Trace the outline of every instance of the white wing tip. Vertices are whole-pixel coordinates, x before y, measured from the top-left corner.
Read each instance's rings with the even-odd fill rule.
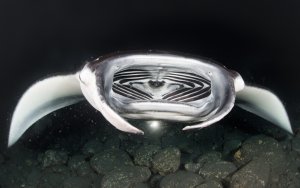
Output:
[[[9,133],[8,144],[7,146],[10,147],[17,142],[18,138],[14,137],[10,134]]]
[[[269,121],[290,133],[293,134],[293,132],[291,124],[288,115],[284,106],[281,100],[272,92],[266,89],[256,87],[252,86],[245,86],[245,88],[239,92],[237,94],[237,99],[242,102],[238,102],[237,105],[243,109],[248,111],[261,117]]]
[[[27,89],[19,100],[13,114],[10,126],[8,142],[8,147],[12,146],[22,135],[25,131],[37,121],[48,114],[56,110],[75,103],[83,99],[82,94],[76,75],[72,74],[70,75],[66,75],[50,77],[43,80],[39,81],[32,85]]]

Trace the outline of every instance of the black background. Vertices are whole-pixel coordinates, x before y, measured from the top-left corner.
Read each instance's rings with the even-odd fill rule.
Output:
[[[239,72],[248,83],[259,85],[269,88],[278,94],[286,106],[294,125],[300,113],[299,102],[300,91],[299,82],[300,22],[300,1],[239,1],[235,2],[210,0],[190,2],[186,1],[141,1],[137,0],[123,1],[61,1],[57,0],[45,1],[29,0],[25,1],[1,0],[0,5],[0,79],[1,83],[0,102],[0,129],[1,145],[6,145],[7,134],[11,116],[18,99],[28,86],[37,80],[53,74],[75,72],[83,65],[86,59],[118,51],[129,50],[154,50],[173,51],[211,58]]]

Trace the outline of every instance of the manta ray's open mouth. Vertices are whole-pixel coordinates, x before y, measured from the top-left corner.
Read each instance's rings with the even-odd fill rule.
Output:
[[[155,56],[139,55],[128,55],[109,58],[104,61],[95,68],[96,71],[97,83],[104,98],[107,103],[112,109],[123,117],[134,119],[163,120],[188,122],[200,121],[204,121],[215,114],[226,105],[228,104],[232,107],[231,101],[234,100],[234,89],[232,86],[232,79],[228,76],[228,72],[220,66],[209,64],[196,60],[160,55]]]
[[[113,83],[112,89],[114,93],[127,98],[138,101],[166,101],[170,102],[174,101],[179,102],[191,102],[199,100],[209,96],[211,93],[211,81],[204,77],[191,72],[183,72],[181,70],[174,68],[148,66],[150,67],[137,67],[121,70],[114,74]]]

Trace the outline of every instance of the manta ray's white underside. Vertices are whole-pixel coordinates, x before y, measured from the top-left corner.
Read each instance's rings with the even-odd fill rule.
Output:
[[[268,90],[251,86],[244,86],[244,82],[240,76],[233,76],[225,70],[213,64],[206,69],[210,70],[205,78],[198,77],[191,73],[186,73],[176,72],[177,68],[169,65],[175,60],[179,62],[185,61],[194,67],[195,60],[191,59],[162,55],[148,55],[144,56],[136,56],[128,57],[135,60],[131,65],[135,65],[135,69],[128,69],[128,59],[124,60],[124,71],[110,74],[110,71],[114,70],[115,66],[119,68],[123,64],[115,60],[109,64],[106,62],[101,64],[96,70],[87,66],[81,71],[75,74],[51,77],[37,82],[30,87],[23,95],[19,101],[14,111],[10,127],[8,145],[9,146],[13,145],[32,124],[53,111],[78,102],[85,98],[96,109],[101,112],[108,121],[119,130],[137,134],[143,134],[143,132],[127,122],[125,118],[146,119],[177,120],[183,122],[195,122],[193,126],[186,126],[184,130],[206,127],[222,119],[233,108],[235,96],[236,98],[236,104],[243,109],[255,114],[275,124],[290,133],[293,133],[287,113],[280,99],[273,93]],[[156,82],[152,79],[141,82],[136,82],[129,87],[124,79],[136,77],[141,78],[141,72],[145,74],[152,71],[153,65],[145,70],[136,69],[138,63],[142,64],[134,59],[149,59],[164,69],[158,73],[151,73],[150,78],[154,74],[156,78]],[[208,93],[200,99],[193,101],[186,96],[200,97],[196,95],[184,95],[184,93],[190,93],[194,90],[203,95],[204,91],[199,90],[204,87],[201,82],[197,91],[197,85],[189,83],[185,85],[187,78],[196,79],[204,81],[211,89],[211,93]],[[219,82],[217,76],[222,73],[233,84],[228,85],[228,91],[224,90],[223,96],[217,96],[218,88],[215,88]],[[169,95],[170,100],[149,100],[140,102],[141,100],[136,101],[135,97],[148,97],[144,91],[155,94],[156,98],[163,96]],[[176,76],[177,80],[173,81],[175,77],[168,76],[169,72]],[[158,89],[163,88],[169,93],[165,94]],[[183,91],[181,95],[178,94],[180,89],[175,88],[180,86]],[[200,62],[199,67],[203,64],[204,70],[207,63]],[[128,93],[125,92],[131,92],[131,99],[127,99]],[[182,75],[186,77],[182,80],[178,80]],[[221,98],[229,94],[231,98]],[[122,101],[129,102],[122,106]],[[211,84],[207,82],[206,78],[211,80]],[[192,101],[185,103],[181,101],[185,100]],[[176,95],[180,97],[174,102]],[[214,103],[219,100],[224,103]],[[96,74],[100,69],[100,75]],[[161,81],[156,77],[160,76]],[[110,65],[109,70],[106,65]],[[184,100],[179,100],[185,96]],[[200,102],[205,100],[205,104]],[[171,110],[167,109],[174,106]],[[179,67],[184,65],[178,64]],[[121,80],[117,79],[122,76]],[[117,85],[112,88],[113,84]],[[164,78],[160,75],[164,74]],[[156,109],[152,111],[148,109]]]

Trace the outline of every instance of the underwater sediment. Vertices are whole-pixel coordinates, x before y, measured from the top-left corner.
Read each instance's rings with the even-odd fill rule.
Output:
[[[185,132],[181,131],[182,126],[165,126],[154,132],[142,136],[120,132],[106,123],[100,125],[87,127],[82,131],[73,132],[69,134],[60,136],[48,134],[48,136],[34,140],[23,139],[10,149],[1,153],[0,158],[0,188],[20,187],[41,188],[101,188],[150,188],[154,187],[165,188],[215,188],[228,187],[232,188],[241,187],[300,187],[300,181],[300,132],[296,133],[293,137],[289,137],[283,132],[271,126],[257,131],[248,131],[238,127],[229,126],[225,124],[219,123],[201,130]],[[43,124],[48,120],[44,120],[37,123]]]

